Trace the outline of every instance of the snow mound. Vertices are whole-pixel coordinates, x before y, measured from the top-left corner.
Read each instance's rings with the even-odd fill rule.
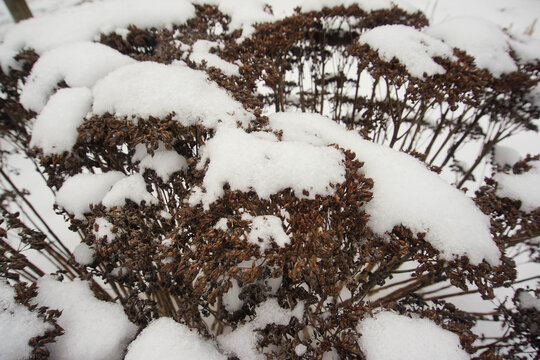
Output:
[[[230,76],[240,76],[239,69],[238,65],[228,62],[224,60],[217,55],[210,52],[211,49],[217,47],[217,43],[206,40],[199,40],[194,43],[192,48],[192,52],[189,59],[199,64],[205,61],[208,67],[214,67],[220,69],[225,75]]]
[[[83,41],[93,41],[101,33],[108,33],[113,31],[117,28],[126,28],[130,25],[134,25],[140,28],[160,28],[169,27],[173,24],[181,24],[195,16],[195,8],[188,0],[101,0],[103,1],[88,2],[22,21],[11,28],[5,35],[3,43],[0,47],[0,62],[5,73],[9,68],[18,66],[13,58],[20,50],[32,48],[39,54],[64,44]]]
[[[71,151],[77,140],[78,134],[77,129],[91,109],[92,99],[92,92],[87,88],[70,88],[62,89],[53,95],[41,113],[37,116],[32,129],[32,135],[30,145],[32,147],[40,147],[43,151],[44,155],[61,154],[65,151]]]
[[[521,174],[509,174],[499,173],[494,176],[494,179],[498,182],[497,195],[521,201],[522,202],[521,209],[527,212],[532,211],[540,207],[540,160],[529,163],[532,167],[529,171]]]
[[[525,291],[521,291],[518,295],[518,299],[520,303],[519,307],[522,309],[533,309],[539,312],[540,312],[540,299],[536,297]]]
[[[434,359],[443,360],[462,360],[470,359],[469,355],[461,348],[459,338],[456,334],[443,329],[430,320],[418,318],[414,319],[387,311],[383,311],[372,317],[368,317],[360,322],[357,329],[361,336],[358,341],[360,346],[367,360],[399,360],[403,359],[430,360]]]
[[[96,218],[94,223],[93,234],[95,235],[96,239],[101,239],[106,238],[107,242],[111,242],[116,238],[116,234],[112,232],[113,226],[107,219],[103,218]]]
[[[282,222],[280,218],[276,216],[252,216],[247,214],[243,214],[242,219],[251,221],[251,229],[247,236],[248,242],[259,246],[261,253],[262,253],[267,249],[271,247],[271,240],[281,248],[290,243],[290,238],[284,231]]]
[[[88,245],[84,243],[79,243],[81,244],[77,245],[73,252],[73,256],[78,264],[85,266],[93,263],[95,255],[95,251],[88,246]]]
[[[218,337],[218,342],[222,349],[227,353],[235,356],[242,360],[266,360],[265,356],[257,350],[257,344],[259,336],[255,330],[264,329],[268,324],[287,325],[294,316],[301,321],[304,310],[304,303],[300,303],[292,310],[282,309],[275,298],[271,298],[258,306],[255,310],[256,315],[255,319],[240,326],[230,333]]]
[[[89,360],[122,359],[124,348],[136,333],[137,327],[129,321],[120,304],[110,303],[96,299],[89,287],[89,282],[79,280],[63,283],[57,281],[48,276],[42,278],[37,282],[39,289],[37,297],[33,300],[36,304],[63,311],[57,323],[66,331],[62,336],[58,337],[56,342],[48,345],[52,358],[62,360],[82,359]]]
[[[182,324],[175,322],[172,318],[163,317],[151,322],[128,347],[128,351],[125,358],[127,360],[145,360],[149,359],[170,360],[184,359],[197,360],[226,360],[226,357],[218,352],[216,346],[209,341],[205,340],[193,330]]]
[[[196,125],[202,125],[208,128],[214,128],[220,123],[234,125],[238,122],[246,124],[251,117],[243,108],[241,104],[230,97],[226,91],[207,80],[206,75],[203,71],[197,71],[181,65],[167,65],[151,62],[143,62],[121,67],[97,82],[93,90],[94,96],[93,112],[97,114],[109,113],[121,117],[137,116],[143,118],[153,117],[163,118],[174,111],[174,119],[185,126]]]
[[[133,59],[107,46],[97,43],[83,42],[64,45],[46,52],[35,63],[27,80],[21,89],[20,102],[26,109],[40,112],[47,102],[48,97],[52,94],[59,82],[64,81],[70,87],[86,87],[91,88],[97,80],[119,67],[135,62]]]
[[[476,207],[473,201],[460,191],[448,184],[436,174],[428,170],[423,163],[408,155],[362,139],[356,132],[348,131],[328,118],[314,114],[291,113],[270,114],[270,127],[275,130],[282,130],[284,141],[301,141],[315,145],[336,144],[355,153],[358,160],[364,162],[363,173],[374,180],[373,197],[366,205],[366,211],[370,216],[368,224],[376,233],[383,235],[397,225],[403,224],[415,232],[425,232],[427,241],[436,249],[440,251],[442,258],[449,260],[466,255],[473,264],[478,264],[484,259],[492,265],[498,264],[500,255],[498,248],[491,238],[489,218]]]
[[[487,70],[497,77],[501,75],[513,72],[518,70],[517,66],[510,55],[509,37],[499,26],[486,20],[475,18],[463,17],[461,18],[454,18],[430,27],[425,30],[427,34],[442,40],[450,46],[463,50],[474,58],[477,66]]]
[[[453,52],[452,48],[441,41],[415,29],[415,28],[403,25],[385,25],[367,31],[360,36],[359,41],[362,44],[367,44],[372,48],[376,50],[381,58],[388,62],[395,58],[406,67],[409,73],[413,76],[419,78],[424,78],[424,74],[428,76],[445,73],[445,69],[433,60],[434,57],[453,58]]]
[[[90,212],[90,204],[97,204],[101,202],[103,198],[114,184],[125,177],[124,173],[114,171],[101,174],[78,174],[66,179],[63,185],[58,191],[56,195],[56,203],[63,208],[69,213],[73,214],[78,219],[84,219],[84,214]]]
[[[28,343],[31,338],[45,335],[46,332],[53,329],[52,325],[44,322],[39,318],[25,306],[16,302],[14,298],[16,294],[13,288],[2,278],[0,280],[0,335],[0,348],[1,350],[0,359],[5,360],[14,360],[30,358],[32,349]]]
[[[171,175],[177,172],[187,169],[188,164],[186,158],[182,156],[175,151],[165,149],[164,146],[155,151],[154,150],[154,155],[150,155],[146,150],[146,146],[143,144],[137,144],[132,161],[140,161],[139,165],[141,169],[149,169],[154,170],[159,177],[165,182],[169,180]]]
[[[117,207],[121,207],[125,206],[126,198],[140,205],[143,201],[149,204],[157,204],[159,200],[149,193],[146,188],[146,183],[142,175],[136,174],[124,178],[115,183],[109,191],[105,195],[102,200],[103,205],[108,208]]]
[[[317,195],[333,195],[333,190],[329,185],[343,182],[345,178],[344,157],[340,151],[331,147],[319,146],[293,141],[279,141],[270,133],[247,133],[237,128],[219,128],[214,137],[208,141],[201,150],[201,159],[197,166],[199,170],[203,168],[209,160],[208,168],[203,181],[204,192],[200,189],[196,189],[190,197],[189,202],[191,206],[201,203],[206,208],[224,194],[223,186],[228,183],[231,189],[246,192],[253,190],[262,198],[267,198],[283,189],[290,188],[294,191],[297,197],[304,197],[313,198]],[[306,196],[302,195],[304,190],[310,193]]]

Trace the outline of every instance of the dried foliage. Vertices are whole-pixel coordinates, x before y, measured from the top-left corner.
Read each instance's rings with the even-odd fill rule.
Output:
[[[98,173],[114,170],[129,175],[142,170],[132,159],[136,145],[143,143],[151,154],[161,144],[188,159],[188,171],[175,173],[166,183],[151,169],[144,172],[147,189],[159,199],[159,204],[137,204],[128,200],[123,208],[107,208],[99,203],[80,221],[58,207],[71,226],[96,253],[94,264],[79,266],[60,238],[42,222],[29,227],[7,208],[15,201],[30,203],[3,168],[1,178],[11,184],[11,191],[2,197],[3,218],[0,230],[0,265],[3,276],[15,282],[20,302],[27,305],[36,288],[31,284],[45,273],[23,253],[29,249],[36,250],[58,268],[58,273],[70,279],[77,277],[91,281],[97,297],[121,303],[132,321],[143,327],[156,317],[169,316],[210,338],[232,330],[251,319],[258,304],[275,297],[282,308],[293,309],[299,303],[305,304],[303,316],[285,325],[269,325],[260,331],[259,348],[273,359],[295,359],[295,347],[302,343],[308,348],[303,358],[316,359],[334,348],[342,358],[365,358],[357,342],[356,324],[363,316],[384,308],[428,318],[458,335],[464,348],[484,359],[525,358],[538,350],[538,311],[501,307],[497,313],[510,330],[503,339],[477,348],[471,327],[483,316],[462,311],[443,299],[476,292],[485,298],[492,298],[496,287],[512,285],[516,275],[514,261],[504,255],[502,266],[471,265],[466,257],[448,263],[424,239],[425,235],[398,225],[382,239],[367,226],[369,215],[364,206],[372,197],[373,180],[361,174],[361,164],[351,152],[341,149],[346,159],[346,181],[334,185],[335,195],[301,200],[288,188],[264,200],[254,192],[233,191],[226,185],[225,194],[208,209],[185,205],[192,189],[201,185],[206,169],[198,170],[199,149],[213,134],[213,130],[198,126],[185,127],[169,118],[126,119],[107,114],[86,119],[81,126],[73,152],[50,156],[28,149],[28,121],[35,116],[18,103],[17,83],[25,78],[38,55],[28,50],[19,56],[27,62],[23,70],[0,75],[6,99],[0,99],[0,133],[37,160],[49,187],[56,192],[68,177],[81,172]],[[260,112],[266,105],[281,111],[293,109],[324,114],[370,140],[411,154],[438,171],[453,164],[458,149],[473,138],[484,143],[473,165],[462,172],[456,186],[462,187],[499,142],[521,130],[536,129],[533,120],[540,116],[540,110],[529,101],[527,94],[538,83],[539,65],[521,65],[519,71],[497,78],[475,66],[471,57],[455,49],[456,60],[435,59],[447,72],[422,79],[411,76],[397,60],[386,62],[372,49],[355,41],[363,31],[385,24],[403,24],[420,28],[428,23],[422,13],[410,14],[397,8],[367,13],[357,7],[324,9],[320,12],[301,13],[274,23],[259,24],[252,36],[238,43],[239,32],[228,32],[229,18],[211,6],[197,6],[197,17],[171,30],[143,30],[131,27],[125,39],[116,34],[102,35],[100,42],[134,58],[167,63],[184,59],[190,67],[207,70],[209,78],[224,88],[258,117],[249,130],[260,130],[267,120]],[[489,178],[476,194],[477,205],[492,218],[492,234],[503,254],[516,246],[527,246],[534,260],[539,261],[538,250],[530,240],[540,235],[540,212],[524,213],[517,201],[496,197],[497,182]],[[245,239],[251,225],[242,215],[278,216],[292,242],[284,247],[273,246],[264,251]],[[218,43],[214,52],[226,61],[241,62],[240,77],[224,75],[221,70],[189,61],[191,46],[200,38]],[[33,339],[35,358],[47,357],[45,345],[62,333],[56,324],[55,330],[42,339]],[[232,286],[238,287],[243,306],[231,312],[223,301]],[[114,238],[97,238],[98,218],[111,222]],[[38,313],[53,324],[58,313],[40,308]],[[535,157],[514,165],[514,173],[524,172]],[[21,246],[15,249],[7,238],[8,231],[18,236]],[[372,84],[371,89],[360,91],[361,82]],[[214,226],[225,218],[226,230]],[[31,206],[28,217],[39,215]],[[453,286],[457,293],[444,292]]]

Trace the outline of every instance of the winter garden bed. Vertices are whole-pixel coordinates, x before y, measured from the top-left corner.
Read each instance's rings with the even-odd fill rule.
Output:
[[[56,208],[82,240],[72,252],[52,229],[30,223],[15,205],[28,197],[12,180],[8,167],[2,166],[2,181],[10,186],[1,197],[0,250],[1,359],[45,358],[66,359],[295,359],[470,359],[534,358],[538,354],[539,290],[517,289],[514,298],[489,314],[466,312],[453,305],[447,290],[492,299],[495,288],[511,286],[516,280],[515,261],[508,255],[518,248],[538,262],[537,238],[540,234],[539,155],[518,160],[498,144],[519,132],[537,130],[540,56],[536,42],[511,35],[492,23],[470,19],[453,19],[432,27],[416,8],[399,8],[389,1],[306,2],[297,7],[251,1],[240,7],[229,1],[111,0],[87,3],[19,23],[6,34],[0,48],[2,91],[0,114],[2,141],[33,158],[55,196]],[[505,331],[496,341],[479,342],[472,326],[485,319],[502,320]],[[477,153],[470,159],[461,158],[466,144],[477,144]],[[57,268],[51,275],[40,264],[45,260]],[[493,176],[482,180],[479,167],[487,167]]]

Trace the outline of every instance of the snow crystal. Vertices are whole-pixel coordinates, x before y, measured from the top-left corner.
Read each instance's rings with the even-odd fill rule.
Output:
[[[517,71],[517,67],[510,54],[509,38],[500,27],[495,24],[483,19],[462,17],[464,18],[454,18],[430,27],[424,31],[428,34],[442,40],[449,45],[463,50],[474,58],[477,66],[488,70],[495,76]]]
[[[60,154],[66,151],[70,151],[77,141],[78,133],[77,129],[91,109],[92,99],[92,92],[87,88],[69,88],[62,89],[52,96],[42,112],[37,116],[32,129],[31,147],[40,147],[45,155]]]
[[[269,324],[284,325],[288,325],[293,316],[301,320],[304,311],[304,307],[303,303],[299,303],[294,310],[289,310],[281,308],[275,298],[271,298],[258,306],[255,310],[256,315],[255,319],[240,326],[230,333],[218,337],[218,342],[221,347],[226,353],[237,356],[241,360],[263,360],[267,358],[257,350],[257,344],[259,336],[255,330],[263,329]]]
[[[217,47],[217,43],[206,40],[199,40],[194,43],[192,48],[192,52],[190,56],[190,60],[199,63],[206,62],[207,67],[214,67],[220,69],[225,75],[230,76],[240,76],[238,65],[230,63],[224,60],[217,55],[210,52],[211,48]]]
[[[204,193],[199,189],[194,192],[189,200],[190,205],[195,205],[202,202],[206,209],[224,193],[223,186],[228,183],[232,191],[237,190],[247,192],[251,190],[256,191],[259,197],[266,198],[286,188],[292,188],[297,197],[303,197],[302,192],[306,189],[309,193],[309,198],[313,198],[317,195],[329,195],[333,193],[330,183],[340,183],[344,181],[345,170],[343,163],[344,157],[342,153],[333,147],[320,147],[294,141],[279,141],[274,137],[270,137],[268,133],[245,133],[242,129],[230,128],[219,128],[213,138],[209,140],[201,150],[201,160],[197,166],[201,170],[209,159],[208,169],[203,180]]]
[[[40,112],[47,102],[48,98],[60,82],[64,81],[70,87],[92,87],[96,81],[115,69],[136,61],[107,46],[97,43],[81,42],[64,45],[44,53],[34,65],[26,83],[22,86],[20,98],[20,102],[26,109]]]
[[[502,197],[506,197],[522,201],[521,209],[527,212],[532,211],[540,207],[540,160],[529,163],[533,167],[528,171],[521,174],[509,174],[499,173],[494,176],[494,179],[498,182],[497,195]]]
[[[84,266],[92,264],[94,260],[95,252],[94,250],[90,248],[87,244],[83,243],[81,243],[74,249],[73,254],[74,258],[77,263]]]
[[[96,204],[100,203],[109,190],[116,182],[126,176],[120,172],[112,171],[102,174],[78,174],[65,180],[64,184],[58,191],[56,195],[56,203],[63,208],[69,213],[73,214],[77,219],[84,219],[84,214],[90,212],[90,204]]]
[[[144,201],[148,204],[157,204],[158,200],[146,190],[146,183],[142,175],[136,174],[124,178],[115,183],[109,191],[105,195],[102,200],[103,205],[108,208],[117,207],[124,207],[127,198],[128,199],[138,204]]]
[[[540,299],[536,297],[525,291],[521,291],[518,295],[518,299],[520,303],[520,308],[523,309],[535,309],[535,310],[540,312]]]
[[[175,322],[172,318],[163,317],[151,322],[129,346],[125,360],[145,360],[149,359],[170,360],[182,359],[205,360],[225,360],[227,357],[219,353],[215,345],[211,342],[204,339],[193,330],[182,324]]]
[[[39,291],[37,297],[32,301],[42,306],[46,306],[52,309],[57,309],[63,311],[57,322],[65,331],[64,335],[57,338],[56,342],[47,345],[53,359],[63,360],[82,359],[88,360],[123,359],[123,349],[135,335],[137,330],[136,326],[130,322],[124,313],[121,305],[98,300],[93,294],[89,287],[89,283],[77,279],[70,282],[61,283],[47,276],[38,280]]]
[[[41,319],[37,317],[37,313],[32,312],[25,306],[16,302],[14,298],[16,294],[13,288],[2,278],[0,278],[0,335],[0,359],[5,360],[15,360],[31,358],[31,353],[32,349],[29,345],[29,340],[34,337],[45,335],[46,332],[53,329],[52,325],[46,323]]]
[[[205,72],[197,71],[181,65],[167,65],[150,62],[142,62],[120,68],[98,81],[94,88],[94,98],[93,111],[97,114],[110,113],[121,117],[134,115],[144,118],[151,116],[162,118],[171,113],[175,113],[174,119],[185,126],[198,124],[210,128],[214,128],[221,122],[236,125],[237,121],[246,124],[251,117],[243,108],[241,104],[230,97],[225,90],[220,88],[214,83],[207,80]]]
[[[427,241],[436,249],[440,251],[443,258],[449,260],[465,254],[473,264],[478,264],[484,259],[491,264],[498,264],[500,255],[498,248],[491,238],[489,218],[483,214],[465,194],[448,184],[436,174],[428,170],[423,163],[408,155],[362,139],[356,132],[348,131],[328,118],[314,114],[290,113],[278,113],[270,116],[270,125],[273,130],[283,130],[283,140],[302,141],[317,145],[336,144],[355,153],[358,160],[365,163],[362,169],[366,176],[374,179],[373,198],[366,205],[366,211],[370,216],[368,224],[376,233],[383,235],[397,225],[403,224],[415,232],[425,232]]]
[[[284,231],[282,222],[279,217],[269,215],[265,216],[258,216],[254,217],[247,214],[242,215],[243,220],[251,220],[251,229],[247,237],[248,242],[258,245],[262,254],[267,249],[271,247],[270,241],[273,240],[280,248],[290,243],[290,238]]]
[[[171,175],[175,173],[186,169],[188,165],[186,158],[182,156],[175,151],[171,150],[167,150],[162,146],[151,155],[146,152],[146,147],[143,143],[136,146],[136,151],[132,161],[140,161],[139,165],[141,169],[149,169],[154,170],[159,177],[165,182],[169,180]]]
[[[195,15],[194,6],[187,0],[108,0],[104,1],[87,2],[73,7],[65,8],[49,14],[39,16],[20,22],[14,26],[5,34],[4,41],[0,48],[0,61],[3,69],[7,73],[9,65],[15,68],[16,64],[13,58],[17,52],[25,48],[32,48],[39,54],[64,44],[82,41],[92,41],[101,33],[113,32],[117,28],[127,28],[130,24],[142,28],[158,28],[169,27],[173,24],[182,24]]]
[[[445,73],[445,69],[434,61],[433,57],[453,58],[453,49],[441,41],[417,30],[415,28],[403,25],[385,25],[367,31],[360,36],[359,41],[362,44],[367,44],[372,48],[376,50],[381,58],[388,62],[395,58],[406,67],[410,74],[418,78],[423,78],[425,73],[428,76]]]
[[[470,357],[461,347],[458,335],[443,329],[430,320],[418,318],[413,319],[403,315],[398,315],[384,310],[373,317],[368,317],[360,322],[357,329],[361,336],[358,341],[360,346],[367,360],[400,360],[404,358],[419,360],[453,360],[470,359]]]
[[[102,239],[106,237],[106,238],[109,243],[116,238],[116,234],[112,232],[113,226],[109,221],[104,218],[96,218],[94,223],[95,225],[93,230],[94,236],[95,234],[96,239]],[[96,226],[98,227],[97,231],[95,227]]]

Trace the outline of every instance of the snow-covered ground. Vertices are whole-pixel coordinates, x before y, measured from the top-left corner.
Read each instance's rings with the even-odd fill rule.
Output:
[[[369,205],[373,230],[382,235],[399,221],[418,232],[426,232],[426,239],[448,259],[467,254],[474,265],[484,260],[493,265],[499,262],[499,253],[489,235],[489,221],[467,197],[427,170],[416,160],[373,144],[317,115],[279,114],[270,116],[270,129],[283,131],[281,140],[268,133],[247,133],[236,125],[246,125],[251,119],[251,114],[214,84],[208,84],[203,73],[178,65],[139,63],[91,42],[102,31],[113,31],[133,23],[142,26],[167,26],[174,21],[183,22],[193,14],[191,4],[181,1],[159,0],[165,10],[154,11],[155,2],[140,0],[110,0],[103,10],[102,3],[77,0],[29,0],[30,9],[42,20],[15,28],[2,2],[0,6],[0,59],[2,66],[13,65],[11,57],[23,47],[30,46],[43,55],[33,70],[30,81],[22,89],[21,103],[39,114],[35,121],[32,144],[41,147],[47,155],[70,150],[76,140],[78,126],[87,113],[101,114],[107,112],[122,116],[164,116],[173,111],[179,116],[174,120],[186,125],[198,124],[217,131],[202,150],[200,168],[210,161],[201,189],[196,189],[189,199],[190,205],[201,204],[207,207],[223,195],[223,185],[228,182],[233,190],[256,191],[262,199],[290,186],[299,198],[305,188],[311,196],[332,194],[329,185],[343,182],[344,172],[342,153],[329,145],[335,144],[363,155],[364,169],[378,186]],[[36,298],[36,303],[65,309],[59,323],[67,332],[51,349],[58,358],[120,358],[124,347],[129,345],[127,359],[141,359],[157,355],[149,350],[165,337],[170,343],[158,356],[163,359],[173,359],[180,353],[202,359],[225,358],[212,343],[202,339],[184,326],[165,319],[155,320],[132,343],[136,330],[118,306],[88,299],[88,284],[81,281],[63,284],[44,277],[38,284],[43,294]],[[425,57],[411,58],[406,49],[391,49],[388,56],[401,58],[412,74],[439,73],[442,69],[430,59],[434,56],[452,57],[448,44],[478,51],[479,43],[462,43],[449,37],[445,27],[453,26],[467,32],[472,17],[498,25],[518,38],[540,40],[540,31],[535,24],[540,14],[540,1],[531,0],[395,0],[396,4],[408,9],[413,6],[425,12],[433,26],[427,34],[397,26],[367,33],[361,40],[383,51],[388,42],[379,40],[395,35],[417,39],[419,46],[414,53]],[[81,240],[51,208],[54,202],[80,219],[92,204],[102,202],[106,207],[123,206],[127,197],[135,202],[157,203],[157,199],[146,191],[144,180],[140,174],[125,175],[118,173],[76,175],[67,180],[55,196],[36,173],[33,163],[18,153],[7,158],[17,187],[30,190],[29,200],[72,251]],[[455,335],[438,327],[431,321],[382,312],[358,324],[359,331],[364,332],[360,345],[369,360],[400,358],[398,354],[379,340],[394,338],[405,329],[410,333],[395,346],[410,346],[409,352],[432,358],[442,349],[434,343],[442,342],[448,359],[468,359]],[[301,309],[285,310],[269,300],[258,306],[254,320],[217,339],[222,352],[246,359],[258,359],[253,331],[272,323],[288,323]],[[284,17],[299,5],[306,10],[339,3],[332,0],[293,1],[273,0],[274,16],[262,11],[262,1],[254,0],[248,5],[238,0],[198,1],[217,5],[232,16],[231,27],[243,28],[245,37],[252,30],[251,23]],[[153,168],[164,180],[186,167],[186,159],[162,149],[155,154],[135,153],[143,168]],[[278,217],[247,218],[266,241],[260,251],[272,238],[283,247],[289,242]],[[540,153],[540,135],[528,131],[500,144],[515,150],[521,156]],[[25,322],[30,315],[12,300],[13,296],[4,283],[0,283],[1,304]],[[485,58],[485,67],[496,74],[512,71],[513,60],[498,56],[499,52]],[[495,304],[470,296],[457,299],[458,306],[473,311],[489,311]],[[208,44],[200,43],[192,57],[226,67],[231,75],[239,71],[234,64],[223,64],[208,53]],[[540,274],[538,263],[518,266],[518,279]],[[81,339],[90,336],[102,345],[101,349],[88,348]],[[535,177],[513,186],[508,180],[509,188],[529,186],[538,179],[536,170],[529,175]],[[30,328],[31,336],[43,334],[48,327],[40,323]],[[386,6],[390,1],[361,1],[368,8]],[[50,123],[67,124],[62,133],[50,132]],[[71,87],[51,94],[59,80],[63,80]],[[510,290],[496,290],[499,301],[512,294]],[[55,292],[70,295],[70,302],[57,296],[46,296]],[[497,332],[493,328],[480,324],[478,332]],[[442,213],[438,205],[442,202],[454,205]],[[86,261],[88,253],[78,246],[81,261]],[[389,181],[398,168],[404,177]],[[487,50],[477,52],[480,67]],[[25,353],[24,345],[17,345],[13,353]],[[421,346],[427,336],[434,341],[430,346]],[[162,96],[163,86],[176,96]],[[92,189],[82,196],[76,195],[81,188]],[[390,165],[387,169],[376,166],[381,160]],[[86,54],[80,60],[70,56],[77,53]],[[9,149],[10,144],[1,139],[3,149]],[[414,67],[427,62],[432,68]],[[472,233],[478,242],[467,242]],[[479,26],[471,31],[484,31],[486,27]],[[263,159],[265,166],[253,171]],[[306,350],[297,346],[297,356]],[[5,359],[16,359],[18,355],[8,355]],[[538,204],[533,197],[529,208]],[[66,9],[84,2],[84,6]],[[62,26],[51,27],[52,21]],[[112,319],[102,324],[102,318]],[[20,206],[30,212],[25,204]]]

